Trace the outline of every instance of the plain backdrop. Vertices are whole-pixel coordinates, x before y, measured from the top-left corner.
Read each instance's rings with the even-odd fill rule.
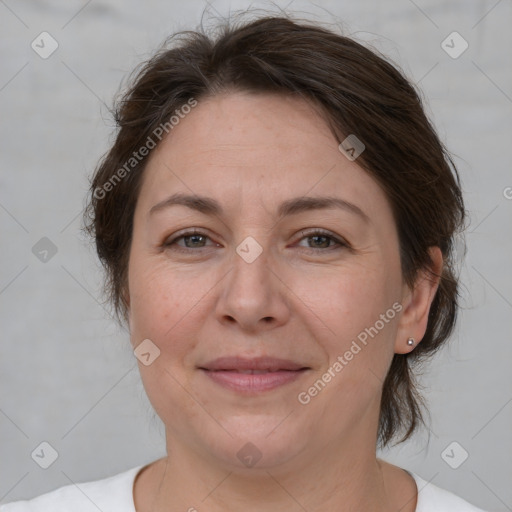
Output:
[[[101,303],[101,271],[93,248],[81,233],[81,212],[90,174],[112,140],[114,124],[108,110],[123,78],[173,31],[197,27],[206,4],[202,1],[56,1],[0,0],[0,97],[1,119],[0,148],[1,174],[0,201],[1,244],[0,293],[1,314],[0,497],[2,503],[34,496],[70,483],[103,478],[164,455],[163,426],[145,397],[127,333],[117,326]],[[423,90],[427,112],[450,150],[461,173],[470,222],[467,233],[468,253],[461,269],[463,288],[462,309],[456,334],[426,369],[421,380],[431,413],[430,431],[421,431],[412,441],[385,451],[381,456],[490,511],[512,510],[512,342],[512,258],[512,155],[512,69],[509,62],[512,48],[512,2],[508,0],[390,0],[383,2],[364,0],[260,2],[211,1],[205,21],[251,6],[277,12],[278,6],[303,17],[327,23],[388,55]],[[47,441],[59,456],[48,469],[42,469],[31,455]],[[44,59],[30,46],[47,31],[59,46],[53,54]],[[449,45],[459,49],[467,42],[468,48],[455,59],[441,45],[449,35]],[[452,462],[468,458],[454,470],[446,461]],[[51,39],[46,39],[45,50],[51,49]]]

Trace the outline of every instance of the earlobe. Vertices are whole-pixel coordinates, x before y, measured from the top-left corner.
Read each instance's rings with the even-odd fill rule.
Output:
[[[431,247],[429,251],[432,262],[432,266],[428,269],[419,272],[413,290],[406,286],[404,292],[405,299],[403,305],[403,312],[399,322],[395,344],[395,353],[404,354],[411,352],[418,345],[425,334],[427,327],[430,308],[436,294],[439,284],[443,266],[443,258],[442,253],[439,247]]]

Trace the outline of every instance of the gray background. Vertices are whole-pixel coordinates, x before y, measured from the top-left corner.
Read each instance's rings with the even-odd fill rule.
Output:
[[[101,304],[101,275],[94,251],[80,232],[81,214],[88,177],[111,139],[113,124],[107,109],[123,77],[175,30],[198,26],[205,3],[201,1],[54,1],[0,0],[0,42],[1,173],[0,210],[2,263],[0,269],[0,296],[2,321],[0,420],[0,502],[32,497],[69,483],[103,478],[157,458],[164,454],[163,425],[154,415],[144,393],[126,332],[117,327]],[[511,342],[512,274],[509,269],[512,252],[512,199],[511,151],[512,74],[509,60],[512,48],[512,4],[511,0],[461,1],[393,0],[382,2],[348,0],[311,3],[295,0],[288,9],[314,20],[342,24],[344,32],[378,48],[395,61],[426,94],[426,108],[442,138],[456,156],[471,217],[467,235],[468,255],[462,267],[463,307],[457,334],[426,370],[422,379],[432,415],[430,435],[423,431],[410,442],[381,454],[386,458],[490,511],[512,510],[512,401]],[[48,441],[60,455],[46,471],[35,463],[30,453],[43,441]],[[449,57],[440,44],[453,31],[459,32],[470,46],[457,60]],[[42,59],[30,45],[43,30],[49,32],[60,46],[48,59]],[[249,1],[224,1],[211,2],[209,11],[214,16],[249,7]],[[45,236],[57,247],[57,253],[44,263],[31,250]],[[456,461],[466,449],[470,457],[455,470],[440,455],[453,440],[460,444],[450,454]],[[254,6],[277,10],[268,3],[254,2]],[[284,8],[290,0],[274,4]]]

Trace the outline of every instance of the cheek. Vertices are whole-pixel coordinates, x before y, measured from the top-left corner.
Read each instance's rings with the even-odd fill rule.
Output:
[[[129,274],[131,334],[135,337],[141,336],[149,337],[154,336],[158,331],[158,326],[165,322],[167,313],[170,309],[170,303],[173,299],[167,291],[165,286],[151,267],[143,264],[138,265],[135,259],[131,265]]]
[[[387,272],[382,271],[383,265],[377,265],[372,269],[368,267],[358,269],[354,267],[350,272],[341,273],[339,278],[330,282],[321,290],[311,290],[310,295],[316,304],[315,308],[324,325],[328,327],[327,334],[324,338],[324,348],[327,353],[330,366],[340,355],[347,363],[344,372],[347,378],[351,375],[356,378],[362,374],[368,375],[369,369],[377,376],[384,376],[393,354],[398,319],[401,306],[398,301],[401,281],[394,265],[386,266]]]
[[[142,255],[134,254],[130,264],[129,274],[130,296],[130,331],[133,346],[145,339],[150,339],[160,350],[158,365],[180,373],[197,343],[202,318],[209,307],[211,309],[208,292],[216,282],[207,275],[200,275],[193,269],[176,268],[160,256]]]
[[[182,273],[162,268],[161,262],[148,256],[139,257],[135,254],[131,260],[129,272],[130,294],[130,332],[132,347],[136,347],[144,340],[149,339],[157,348],[157,357],[147,366],[140,359],[138,363],[141,378],[147,395],[158,415],[165,420],[165,424],[173,424],[172,417],[169,418],[169,404],[174,404],[190,418],[197,413],[183,391],[182,386],[188,387],[187,375],[184,371],[186,358],[194,349],[196,341],[193,331],[193,318],[197,311],[193,305],[203,293],[199,289],[191,294]]]
[[[130,259],[129,273],[130,307],[130,331],[133,345],[139,343],[144,339],[149,338],[159,346],[161,346],[163,334],[171,329],[175,321],[174,317],[180,312],[180,304],[184,303],[183,293],[178,294],[176,290],[180,288],[172,277],[172,273],[162,271],[161,264],[149,257],[140,257],[134,250]]]
[[[353,268],[346,272],[340,272],[339,277],[328,281],[322,289],[310,290],[309,295],[314,298],[319,314],[326,319],[326,323],[333,326],[334,333],[355,336],[362,330],[373,325],[385,311],[390,308],[398,296],[397,292],[398,288],[393,280],[389,279],[381,270],[369,270],[367,267],[360,272]]]
[[[339,278],[335,284],[330,283],[323,291],[317,291],[314,297],[317,305],[317,311],[323,322],[328,328],[325,335],[317,338],[317,342],[321,343],[325,356],[325,363],[318,373],[302,391],[300,404],[310,399],[311,405],[304,411],[333,424],[339,424],[341,418],[351,417],[356,423],[379,398],[382,386],[394,353],[394,341],[396,334],[400,305],[397,301],[397,284],[381,272],[377,271],[363,275],[354,272]]]

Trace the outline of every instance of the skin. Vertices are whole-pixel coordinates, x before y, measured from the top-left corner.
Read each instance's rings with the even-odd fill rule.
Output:
[[[202,99],[150,155],[136,207],[126,295],[133,348],[148,338],[160,349],[160,355],[148,366],[138,363],[146,393],[166,428],[167,456],[143,468],[134,484],[134,500],[138,512],[181,510],[236,511],[328,510],[415,511],[418,489],[406,471],[376,459],[376,441],[382,384],[394,354],[412,351],[406,339],[421,340],[426,330],[428,312],[439,282],[420,276],[413,291],[404,284],[401,273],[397,230],[389,202],[379,185],[363,169],[340,153],[337,141],[320,115],[304,100],[273,95],[238,92]],[[293,382],[255,396],[243,396],[213,383],[196,366],[224,355],[273,356],[292,360],[312,369]],[[306,406],[296,399],[327,371],[364,329],[371,326],[397,302],[403,307]],[[333,195],[357,206],[367,215],[368,221],[346,209],[320,209],[277,218],[277,205],[292,197]],[[224,210],[222,215],[208,215],[178,204],[149,214],[152,207],[178,191],[216,198]],[[236,247],[249,235],[262,247],[262,253],[250,264],[237,254]],[[257,465],[248,468],[235,455],[249,441],[262,453]],[[178,239],[174,245],[163,245],[186,230],[201,229],[205,237]],[[437,272],[442,268],[442,257],[439,248],[430,248]],[[330,230],[332,239],[315,234],[315,229]]]

